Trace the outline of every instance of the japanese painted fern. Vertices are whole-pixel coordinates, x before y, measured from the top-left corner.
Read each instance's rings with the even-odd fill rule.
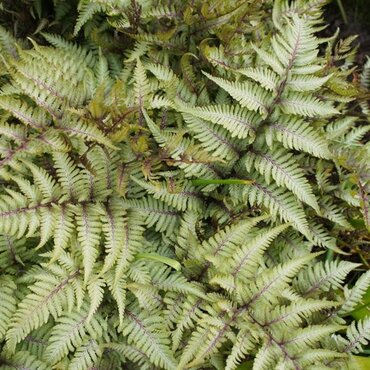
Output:
[[[0,305],[1,369],[237,369],[240,363],[256,370],[285,369],[343,369],[351,353],[360,353],[369,339],[370,319],[351,323],[347,320],[370,284],[370,272],[362,274],[354,285],[346,279],[361,266],[338,257],[345,251],[345,234],[369,228],[369,145],[364,143],[368,132],[367,69],[363,73],[363,87],[349,82],[353,54],[348,41],[319,38],[323,1],[171,1],[81,0],[78,5],[79,15],[73,32],[83,40],[78,44],[51,33],[39,33],[28,41],[17,41],[6,29],[0,28],[1,59],[0,128]],[[54,0],[57,23],[71,10]],[[335,258],[324,258],[327,247],[335,253]]]

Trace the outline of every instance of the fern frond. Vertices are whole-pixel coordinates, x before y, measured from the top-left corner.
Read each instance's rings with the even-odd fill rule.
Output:
[[[273,91],[276,90],[279,81],[278,76],[275,72],[267,68],[263,67],[258,67],[256,68],[251,68],[239,69],[237,72],[241,73],[242,75],[246,76],[259,83],[260,83],[263,88]]]
[[[298,299],[292,302],[288,305],[284,305],[278,306],[271,311],[270,308],[263,310],[254,312],[254,317],[264,326],[278,327],[279,326],[283,327],[285,326],[290,328],[295,327],[299,327],[306,318],[316,312],[320,312],[324,310],[328,310],[338,305],[337,302],[321,300],[307,299]]]
[[[305,177],[303,170],[299,166],[297,162],[292,154],[283,149],[279,149],[266,153],[256,151],[247,154],[242,160],[248,171],[253,167],[262,175],[265,177],[266,184],[270,184],[273,178],[278,186],[284,186],[293,192],[297,197],[299,199],[308,204],[316,210],[318,211],[319,207],[315,196],[309,183]]]
[[[75,356],[71,359],[69,367],[71,369],[79,370],[83,370],[91,368],[98,363],[103,354],[103,349],[95,339],[86,339],[76,350]]]
[[[177,306],[179,302],[178,295],[171,303],[172,307],[180,311],[178,316],[176,320],[172,320],[175,324],[175,330],[171,331],[173,343],[172,350],[175,351],[180,347],[181,341],[184,335],[184,330],[194,328],[197,320],[201,317],[202,313],[201,309],[204,299],[192,296],[186,297],[185,302],[179,307]]]
[[[78,349],[82,346],[87,335],[90,335],[93,340],[101,337],[105,325],[103,319],[96,315],[92,317],[89,323],[87,323],[87,318],[88,314],[86,305],[84,306],[78,311],[75,310],[62,316],[57,319],[56,324],[52,330],[47,348],[45,349],[44,358],[51,366],[57,363],[69,352],[70,348],[74,348]]]
[[[308,96],[301,93],[298,92],[294,93],[290,93],[286,98],[282,99],[281,104],[282,109],[284,113],[288,114],[292,114],[305,117],[330,116],[334,115],[339,114],[339,111],[331,106],[331,104],[323,102],[316,98]]]
[[[136,67],[134,74],[134,88],[136,103],[139,108],[139,125],[142,126],[143,124],[143,108],[150,90],[149,82],[147,78],[145,69],[141,63],[140,59],[137,59]]]
[[[87,318],[86,319],[86,323],[89,323],[92,318],[96,313],[99,307],[102,302],[104,293],[105,282],[103,279],[98,277],[93,277],[95,278],[90,278],[90,280],[87,286],[87,291],[90,298],[90,306]]]
[[[74,34],[77,35],[81,29],[86,23],[88,21],[97,13],[101,11],[103,9],[103,5],[98,2],[93,2],[86,0],[84,0],[79,3],[79,16],[74,29]]]
[[[269,134],[273,136],[277,140],[282,143],[285,148],[290,149],[294,149],[300,151],[304,151],[320,158],[330,159],[331,155],[327,143],[323,135],[312,127],[310,123],[298,118],[293,118],[283,115],[269,126]]]
[[[296,75],[291,78],[288,83],[287,86],[290,90],[300,92],[314,91],[318,89],[323,85],[330,79],[331,75],[323,76],[325,77],[308,76]]]
[[[15,291],[17,287],[10,277],[4,274],[0,279],[0,318],[1,316],[0,323],[0,338],[3,339],[7,331],[13,315],[16,309],[17,300],[14,296]]]
[[[88,281],[93,269],[96,259],[99,254],[98,247],[100,243],[100,235],[101,229],[99,220],[100,216],[100,207],[92,205],[81,205],[75,209],[76,216],[77,232],[77,237],[82,249],[82,253],[84,270],[84,278],[86,283]]]
[[[132,180],[148,191],[155,199],[159,199],[180,211],[191,210],[200,210],[202,207],[202,203],[200,197],[200,193],[192,186],[190,182],[184,182],[183,186],[173,189],[169,188],[170,184],[168,185],[162,182],[152,183],[148,183],[133,177],[132,176]]]
[[[340,338],[340,342],[342,351],[345,352],[359,353],[363,352],[363,346],[367,344],[370,340],[370,321],[369,317],[364,319],[357,322],[353,322],[348,328],[346,332],[346,337],[349,339]]]
[[[248,279],[255,274],[258,266],[258,262],[264,251],[276,237],[288,227],[288,225],[281,225],[269,230],[263,230],[260,235],[251,240],[246,243],[239,249],[234,252],[230,266],[231,275],[238,279],[244,280]]]
[[[320,202],[321,214],[328,219],[332,221],[346,229],[351,230],[352,228],[351,224],[347,221],[346,217],[342,214],[342,210],[338,206],[334,204],[333,200],[328,197],[322,197]]]
[[[64,309],[70,306],[73,302],[69,301],[74,295],[72,282],[80,276],[78,270],[69,275],[65,274],[63,278],[47,274],[39,277],[35,284],[30,287],[31,292],[20,302],[12,318],[9,329],[6,336],[7,340],[7,345],[10,351],[14,352],[16,344],[22,340],[33,330],[46,323],[51,315],[56,318],[62,315]]]
[[[13,115],[23,123],[32,127],[36,129],[41,130],[45,129],[47,125],[47,117],[45,113],[42,109],[33,107],[26,103],[18,99],[14,98],[10,96],[0,96],[0,107],[6,111],[10,112]]]
[[[229,257],[233,255],[243,243],[246,239],[248,234],[254,225],[268,217],[263,216],[241,221],[233,225],[229,226],[228,225],[223,229],[213,235],[202,243],[202,247],[201,254],[208,260],[216,264],[219,256],[225,257]]]
[[[128,342],[129,344],[134,343],[137,348],[144,352],[155,366],[169,370],[176,369],[176,361],[171,352],[169,345],[168,335],[161,324],[162,318],[158,316],[145,317],[142,313],[140,314],[131,311],[127,311],[122,334],[127,336]]]
[[[238,157],[239,147],[241,146],[239,142],[232,138],[230,133],[221,127],[212,124],[201,119],[188,114],[183,114],[187,127],[194,133],[194,137],[200,141],[203,149],[211,153],[214,157],[231,161],[232,160]]]
[[[203,119],[222,126],[230,132],[232,137],[236,137],[242,139],[246,138],[249,136],[254,137],[260,117],[256,114],[238,105],[213,105],[209,106],[192,108],[184,108],[184,111]]]
[[[249,335],[248,330],[244,329],[239,331],[236,340],[232,348],[231,352],[228,356],[226,360],[226,365],[225,370],[233,370],[237,368],[240,363],[250,352],[254,347],[253,343],[253,339]]]
[[[108,138],[104,134],[104,133],[95,126],[81,120],[77,120],[71,117],[67,120],[63,121],[57,126],[57,130],[67,133],[72,136],[76,136],[86,140],[86,141],[99,143],[113,149],[117,149]]]
[[[2,366],[3,370],[12,370],[15,368],[22,368],[32,370],[49,370],[49,365],[32,354],[27,351],[20,351],[13,355],[9,355],[1,356]]]
[[[137,215],[131,214],[126,221],[124,227],[124,241],[120,247],[118,256],[115,267],[115,271],[114,286],[118,284],[128,270],[130,262],[132,262],[134,258],[135,253],[139,251],[143,243],[143,234],[144,230],[142,226],[142,218]]]
[[[252,282],[249,291],[249,296],[246,300],[248,306],[261,299],[266,300],[272,304],[277,303],[279,297],[276,296],[276,291],[281,291],[286,287],[288,282],[296,275],[301,268],[309,263],[315,256],[315,254],[307,254],[277,266],[269,270],[266,270],[256,277],[255,281]]]
[[[368,57],[365,64],[364,64],[362,73],[361,74],[361,85],[366,88],[370,88],[370,58]]]
[[[357,265],[353,263],[345,261],[340,261],[335,261],[319,262],[300,273],[297,278],[296,285],[297,289],[305,296],[309,296],[318,290],[323,291],[328,291],[333,288],[339,288],[347,276]]]
[[[233,195],[235,193],[235,199],[242,197],[243,201],[247,202],[253,206],[260,206],[264,207],[275,217],[279,217],[287,222],[291,222],[294,226],[294,227],[305,235],[310,235],[306,218],[306,216],[301,206],[291,194],[283,189],[278,187],[274,184],[268,185],[259,179],[250,185],[236,186],[231,190]]]
[[[131,209],[145,217],[145,222],[149,228],[154,226],[156,231],[163,232],[169,235],[173,233],[179,222],[180,212],[174,208],[169,206],[161,201],[152,197],[146,197],[148,198],[136,199],[128,199],[124,201],[124,204],[128,206]]]
[[[53,153],[53,157],[58,177],[58,181],[62,188],[64,194],[69,198],[79,200],[86,199],[86,193],[84,189],[86,189],[87,178],[83,172],[79,171],[77,167],[71,158],[65,153],[57,152]]]
[[[104,208],[101,216],[102,224],[102,230],[104,234],[105,240],[105,245],[106,255],[104,260],[104,264],[100,273],[103,274],[107,271],[112,267],[119,257],[121,247],[124,243],[125,237],[125,218],[126,212],[122,207],[121,203],[113,200]]]
[[[339,314],[342,315],[346,314],[352,311],[356,306],[356,305],[360,303],[363,296],[370,285],[370,271],[367,271],[357,280],[355,285],[350,289],[347,288],[344,292],[345,293],[343,305],[341,307]]]

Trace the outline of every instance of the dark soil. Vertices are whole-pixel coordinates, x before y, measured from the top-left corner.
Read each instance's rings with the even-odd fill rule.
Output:
[[[340,38],[344,38],[353,35],[358,35],[359,50],[358,55],[358,61],[360,65],[366,60],[366,56],[370,56],[370,0],[340,0],[343,6],[344,14],[341,11],[337,0],[333,0],[326,8],[325,17],[326,21],[329,26],[327,30],[328,34],[333,34],[339,27],[340,33]]]

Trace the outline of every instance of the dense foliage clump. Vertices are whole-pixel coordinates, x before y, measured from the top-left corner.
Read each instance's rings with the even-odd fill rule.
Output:
[[[321,37],[324,1],[237,0],[227,1],[84,0],[79,1],[48,1],[3,2],[0,71],[0,299],[1,369],[237,369],[239,365],[247,369],[344,369],[353,354],[361,353],[370,338],[370,318],[350,321],[370,284],[370,272],[362,272],[361,264],[349,261],[350,239],[359,245],[369,239],[370,147],[368,143],[370,66],[367,62],[360,73],[355,61],[354,38]]]

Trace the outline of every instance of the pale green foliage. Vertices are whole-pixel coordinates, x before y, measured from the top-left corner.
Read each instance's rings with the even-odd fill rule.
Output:
[[[365,273],[352,285],[347,280],[360,265],[337,259],[324,262],[320,247],[341,253],[339,246],[346,245],[342,231],[349,233],[356,222],[369,224],[368,145],[362,145],[370,129],[353,114],[348,103],[357,104],[366,114],[367,100],[347,80],[352,54],[349,41],[334,46],[334,40],[319,40],[323,1],[193,1],[174,1],[80,0],[74,33],[85,40],[80,46],[57,35],[43,34],[41,41],[18,42],[0,27],[1,66],[0,95],[0,307],[1,367],[7,368],[88,370],[93,369],[235,369],[246,360],[253,364],[253,370],[344,368],[350,352],[359,353],[368,340],[369,320],[347,324],[346,317],[357,307],[370,284],[370,273]],[[365,90],[368,83],[368,62],[360,79]],[[57,12],[63,11],[58,1]]]

